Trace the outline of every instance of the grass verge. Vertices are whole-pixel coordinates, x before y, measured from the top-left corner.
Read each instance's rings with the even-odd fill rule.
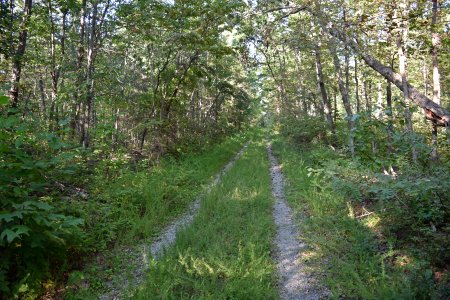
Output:
[[[275,269],[270,257],[272,239],[275,230],[272,218],[272,200],[267,156],[264,146],[252,144],[248,147],[243,156],[204,200],[197,216],[192,225],[178,234],[176,244],[167,251],[160,262],[152,261],[147,283],[138,293],[137,299],[277,299],[276,283],[273,275]]]
[[[283,171],[289,183],[286,197],[296,212],[305,215],[306,221],[300,224],[303,238],[312,247],[308,266],[325,275],[325,282],[331,290],[333,298],[368,299],[445,299],[449,296],[446,287],[445,270],[439,269],[434,261],[440,258],[445,261],[445,255],[433,255],[430,253],[445,253],[445,243],[424,237],[411,226],[398,232],[394,229],[399,228],[408,215],[414,215],[418,210],[411,206],[414,202],[405,196],[398,195],[398,200],[381,201],[376,199],[389,188],[381,185],[381,189],[374,194],[367,193],[377,182],[368,170],[363,168],[356,162],[338,153],[318,144],[300,148],[278,135],[273,145],[274,152],[283,164]],[[416,224],[429,235],[442,236],[442,229],[436,229],[431,233],[426,224]],[[416,243],[408,242],[414,239]],[[425,197],[420,200],[424,203]],[[355,180],[349,180],[353,176]]]

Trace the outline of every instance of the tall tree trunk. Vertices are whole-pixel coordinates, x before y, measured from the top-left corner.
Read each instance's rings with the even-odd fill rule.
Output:
[[[336,124],[338,112],[337,105],[337,92],[333,87],[333,92],[334,108],[334,124]]]
[[[353,135],[354,127],[354,119],[352,110],[349,99],[349,95],[347,86],[344,82],[343,78],[339,59],[337,54],[336,45],[330,40],[329,47],[330,53],[332,56],[338,79],[338,84],[342,99],[342,100],[347,116],[349,134],[348,139],[349,137],[349,148],[353,157],[355,154],[354,139]]]
[[[148,132],[148,128],[146,127],[145,127],[141,136],[140,141],[139,148],[142,153],[142,151],[144,146],[145,140],[146,137]]]
[[[388,126],[387,124],[388,140],[388,144],[387,149],[388,155],[391,153],[392,149],[393,122],[392,118],[393,114],[392,99],[392,85],[390,81],[386,78],[386,110],[387,118]],[[386,24],[387,31],[387,35],[386,40],[388,45],[390,45],[392,40],[392,20],[393,22],[392,15],[393,5],[389,4],[386,8],[387,12],[388,10]],[[389,47],[387,47],[386,52],[386,62],[393,70],[394,59],[392,55]]]
[[[45,98],[44,85],[42,77],[39,80],[40,101],[41,116],[45,121],[46,115],[46,105]]]
[[[382,83],[378,81],[377,88],[378,93],[377,98],[377,103],[375,112],[375,116],[377,119],[381,119],[382,118],[384,114],[383,104],[383,100]]]
[[[388,157],[392,152],[392,144],[393,126],[393,122],[392,118],[393,114],[392,101],[392,87],[390,82],[386,80],[386,103],[387,107],[386,111],[387,119],[387,132],[388,136],[387,145],[387,151]]]
[[[397,38],[397,48],[399,59],[399,69],[402,80],[402,87],[405,105],[404,113],[406,124],[406,130],[410,137],[411,137],[414,132],[413,127],[412,116],[410,110],[410,99],[408,86],[406,69],[407,67],[407,59],[405,51],[407,50],[402,47],[407,44],[408,30],[408,25],[406,20],[403,20],[402,24],[403,23]],[[412,158],[415,163],[417,160],[417,152],[414,146],[414,142],[411,142]],[[403,11],[407,11],[408,7],[406,1],[402,1],[402,2],[399,8]]]
[[[318,86],[321,93],[322,98],[323,102],[323,109],[332,134],[332,145],[336,145],[336,137],[335,126],[333,121],[331,107],[330,103],[325,86],[323,74],[322,67],[320,52],[319,45],[316,45],[315,47],[316,69]]]
[[[372,114],[371,88],[371,82],[365,81],[363,83],[364,92],[365,104],[365,109],[369,119],[371,118]]]
[[[424,95],[428,97],[429,90],[429,84],[428,77],[429,71],[426,59],[424,57],[422,70],[423,76],[424,94]]]
[[[437,27],[438,4],[438,0],[432,0],[433,4],[432,13],[432,54],[433,76],[433,101],[440,105],[441,88],[440,87],[440,78],[438,56],[438,51],[440,44],[440,36]],[[438,159],[438,151],[437,128],[437,124],[433,121],[432,128],[432,148],[431,157],[434,161]]]
[[[85,76],[84,75],[83,65],[85,50],[84,46],[85,38],[85,34],[86,10],[87,0],[82,0],[81,6],[80,17],[79,40],[78,42],[77,53],[76,74],[77,72],[76,86],[80,88],[83,84]],[[74,100],[72,112],[72,117],[71,121],[72,133],[73,139],[78,131],[82,137],[84,136],[82,122],[82,118],[81,113],[83,110],[81,109],[82,105],[82,98],[83,98],[78,89],[74,92]]]
[[[88,49],[87,61],[86,84],[86,93],[84,110],[83,115],[83,126],[81,140],[81,145],[86,148],[90,146],[90,131],[93,114],[94,88],[94,82],[93,78],[94,68],[94,64],[96,52],[96,31],[97,21],[98,7],[98,3],[96,0],[93,4],[92,15],[89,38]]]
[[[438,54],[439,48],[441,41],[437,26],[438,4],[438,0],[432,0],[433,4],[432,15],[432,53],[433,75],[433,101],[440,105],[441,88],[440,87],[440,76],[439,69]]]
[[[191,93],[190,100],[190,113],[189,111],[190,118],[192,122],[195,122],[196,118],[196,103],[195,98],[196,88],[194,88]]]
[[[354,58],[355,70],[354,68],[355,74],[354,72],[355,84],[355,90],[356,106],[356,110],[357,114],[359,114],[361,109],[360,106],[359,89],[358,70],[358,60],[356,55]]]
[[[51,68],[50,72],[51,78],[51,105],[49,117],[49,130],[52,131],[58,130],[58,122],[57,109],[54,107],[57,106],[58,89],[58,85],[60,76],[61,64],[57,62],[56,51],[56,27],[53,18],[53,11],[52,4],[51,0],[48,0],[48,12],[50,17],[51,25],[50,45],[51,55]],[[65,44],[66,16],[67,12],[63,11],[62,21],[61,42],[60,41],[61,49],[61,53],[64,57],[65,49]]]
[[[388,137],[387,144],[387,152],[388,156],[392,153],[392,149],[393,131],[394,131],[393,124],[393,117],[392,96],[392,85],[390,81],[386,79],[386,102],[387,110],[386,108],[387,122],[387,133]],[[393,61],[391,58],[391,69],[392,67]],[[390,54],[388,54],[390,60]]]
[[[22,67],[23,63],[23,57],[25,53],[28,32],[27,28],[29,19],[30,19],[32,11],[32,0],[25,0],[22,21],[20,27],[21,33],[20,31],[19,37],[18,46],[12,58],[12,66],[11,83],[11,87],[9,92],[9,96],[12,108],[18,108],[19,85],[21,74]]]
[[[51,0],[48,0],[48,12],[50,20],[51,27],[50,38],[51,62],[51,72],[50,70],[51,78],[51,87],[52,85],[51,94],[51,105],[49,117],[49,130],[52,131],[56,129],[53,123],[53,118],[55,111],[55,104],[57,95],[58,83],[58,77],[59,75],[56,69],[56,54],[55,47],[56,49],[55,34],[56,34],[55,29],[55,25],[53,19],[52,3]]]

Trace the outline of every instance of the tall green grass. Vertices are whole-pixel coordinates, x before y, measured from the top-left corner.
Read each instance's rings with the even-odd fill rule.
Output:
[[[176,244],[168,250],[161,261],[152,263],[147,281],[138,294],[137,299],[274,299],[278,297],[274,277],[274,266],[270,258],[271,244],[274,233],[274,226],[271,215],[272,203],[267,155],[263,146],[250,145],[243,156],[223,178],[219,184],[204,200],[197,216],[191,226],[178,234]]]
[[[164,225],[181,213],[185,211],[187,207],[220,170],[237,152],[242,146],[246,138],[242,136],[236,136],[212,147],[203,153],[187,155],[180,160],[165,158],[158,165],[146,170],[135,171],[127,169],[123,170],[117,177],[110,179],[103,177],[98,177],[91,186],[91,191],[94,199],[85,203],[79,203],[83,216],[86,221],[86,231],[90,234],[88,243],[100,250],[117,241],[122,244],[128,241],[150,237],[158,233]]]
[[[90,185],[91,200],[69,203],[73,214],[81,216],[85,219],[85,230],[84,250],[88,257],[95,252],[100,252],[95,261],[85,258],[81,270],[74,270],[69,275],[69,288],[65,298],[76,299],[95,299],[95,295],[101,293],[105,288],[104,283],[120,274],[133,274],[134,258],[130,256],[128,248],[137,251],[136,245],[140,244],[139,240],[157,235],[168,223],[186,210],[188,205],[195,200],[204,188],[229,160],[233,158],[247,139],[247,135],[239,135],[228,139],[211,147],[203,153],[187,155],[180,160],[165,158],[158,165],[146,170],[134,171],[130,169],[119,169],[118,174],[111,175],[103,174],[102,170],[98,170],[99,175]],[[78,255],[73,257],[74,260],[83,261]]]
[[[315,164],[317,161],[339,159],[338,154],[324,147],[317,145],[307,151],[295,147],[279,136],[273,146],[274,152],[283,164],[283,171],[290,185],[286,196],[296,212],[302,214],[306,219],[301,225],[302,237],[312,247],[309,262],[311,268],[324,275],[325,284],[331,289],[333,297],[337,299],[341,297],[353,299],[412,299],[423,296],[405,275],[405,271],[391,263],[395,252],[388,244],[381,244],[373,227],[379,220],[376,214],[367,217],[361,220],[355,219],[353,209],[349,201],[334,191],[328,181],[323,179],[333,175],[324,173],[330,171]]]

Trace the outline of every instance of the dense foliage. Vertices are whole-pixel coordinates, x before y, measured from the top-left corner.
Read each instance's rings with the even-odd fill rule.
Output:
[[[295,143],[295,140],[287,138],[293,134],[278,138],[274,148],[284,164],[284,171],[289,181],[288,199],[298,213],[307,220],[302,225],[302,237],[311,247],[308,254],[311,271],[322,276],[334,295],[344,295],[351,298],[376,299],[448,299],[449,281],[448,266],[450,261],[448,240],[450,219],[449,212],[450,201],[448,196],[449,182],[448,165],[423,168],[409,164],[404,164],[396,168],[395,174],[382,172],[378,164],[364,157],[351,158],[342,150],[337,151],[320,143]],[[408,161],[409,156],[407,152],[403,156],[404,161]]]
[[[101,290],[101,283],[94,284],[94,275],[78,276],[95,255],[157,233],[169,221],[184,210],[203,185],[244,142],[238,133],[254,125],[273,126],[290,142],[312,152],[304,158],[312,176],[306,182],[314,189],[328,191],[327,197],[338,196],[329,210],[346,220],[348,210],[375,209],[383,228],[372,233],[363,226],[371,242],[356,249],[356,256],[371,252],[373,261],[391,259],[391,268],[396,261],[387,249],[408,252],[408,261],[417,260],[402,289],[407,289],[423,279],[423,291],[438,294],[450,268],[446,245],[449,235],[448,171],[450,154],[448,145],[450,69],[449,4],[446,0],[357,1],[187,0],[141,0],[123,1],[101,0],[0,0],[0,209],[0,292],[7,297],[36,297],[44,293],[65,293],[61,288],[68,282],[75,282],[75,290],[87,282]],[[345,288],[336,282],[336,296],[366,297],[364,286]],[[326,210],[327,199],[310,203]],[[350,220],[353,229],[362,227],[360,223]],[[310,213],[321,215],[324,211],[310,208]],[[413,295],[422,295],[411,288]]]

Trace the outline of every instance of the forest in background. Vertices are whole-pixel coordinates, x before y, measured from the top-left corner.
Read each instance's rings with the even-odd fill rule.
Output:
[[[389,229],[400,245],[416,246],[430,276],[431,281],[448,272],[449,202],[449,149],[448,144],[450,80],[450,3],[446,1],[306,1],[264,1],[224,0],[198,1],[22,0],[0,0],[0,198],[0,291],[6,295],[37,295],[70,281],[70,271],[84,267],[81,257],[111,249],[115,245],[149,237],[187,206],[187,202],[244,141],[240,133],[253,126],[265,126],[281,132],[291,143],[331,147],[338,157],[325,151],[313,160],[312,173],[330,179],[342,179],[336,187],[352,204],[387,203],[392,204]]]

